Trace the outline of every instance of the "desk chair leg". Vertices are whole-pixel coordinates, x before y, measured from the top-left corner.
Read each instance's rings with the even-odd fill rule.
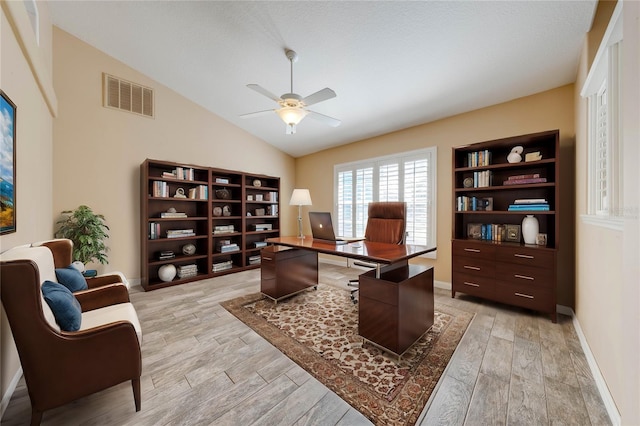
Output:
[[[357,287],[355,289],[351,290],[351,294],[350,297],[354,304],[355,304],[359,301],[356,298],[356,293],[358,292],[359,280],[357,279],[353,279],[355,280],[350,280],[347,284],[347,286],[353,287]]]

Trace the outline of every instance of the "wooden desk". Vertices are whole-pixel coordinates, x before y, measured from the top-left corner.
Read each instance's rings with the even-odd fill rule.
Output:
[[[365,339],[397,355],[401,355],[433,325],[434,317],[433,280],[433,269],[418,265],[409,265],[408,260],[412,258],[437,249],[418,245],[401,245],[363,241],[349,244],[336,244],[307,237],[303,239],[294,237],[267,238],[268,243],[295,249],[295,255],[285,256],[290,266],[292,262],[297,266],[278,268],[281,274],[274,278],[273,264],[265,264],[262,269],[261,291],[270,297],[274,294],[283,297],[283,290],[278,288],[281,281],[283,288],[299,291],[312,285],[309,281],[309,277],[315,277],[317,285],[317,254],[321,253],[360,260],[376,264],[376,269],[360,275],[359,318],[359,326],[358,333]],[[273,254],[275,249],[267,247],[265,253]],[[309,261],[309,254],[314,254],[316,261]],[[302,263],[297,264],[295,259],[300,259]]]

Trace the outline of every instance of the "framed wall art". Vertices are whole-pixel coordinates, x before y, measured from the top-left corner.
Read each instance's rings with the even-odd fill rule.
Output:
[[[16,162],[16,106],[9,98],[4,91],[0,90],[0,141],[2,156],[0,156],[0,234],[12,233],[16,231],[16,196],[15,192]]]

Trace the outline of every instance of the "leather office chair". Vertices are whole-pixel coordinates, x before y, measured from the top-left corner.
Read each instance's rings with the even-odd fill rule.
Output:
[[[406,230],[406,202],[371,202],[368,206],[368,218],[364,236],[366,241],[396,244],[403,244],[405,240]],[[351,298],[354,303],[357,303],[356,295],[358,288],[351,290]],[[358,279],[349,281],[348,286],[354,287],[358,287]],[[358,263],[360,265],[369,266],[369,265]]]

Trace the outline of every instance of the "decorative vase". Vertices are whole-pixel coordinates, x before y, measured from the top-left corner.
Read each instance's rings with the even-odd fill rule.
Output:
[[[539,223],[537,219],[532,215],[527,215],[523,220],[521,230],[522,228],[522,233],[525,244],[535,244],[537,236],[539,232]]]
[[[177,271],[175,266],[171,264],[167,264],[160,267],[158,271],[158,276],[162,281],[167,282],[172,281],[175,277],[177,273]]]

